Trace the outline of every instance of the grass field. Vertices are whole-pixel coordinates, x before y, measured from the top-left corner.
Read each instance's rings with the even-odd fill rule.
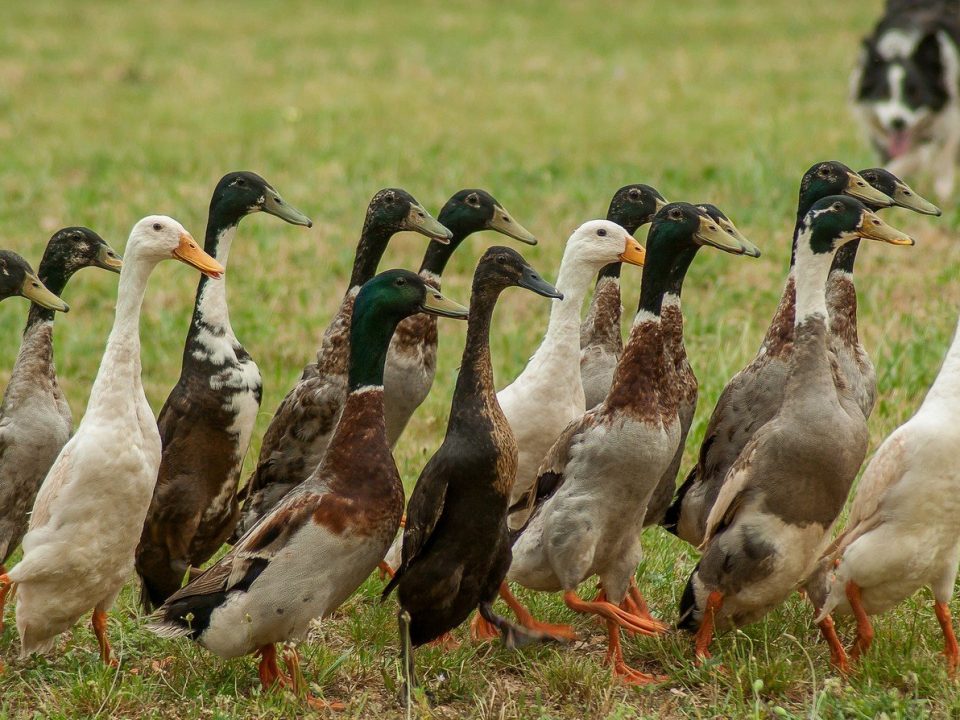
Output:
[[[403,186],[434,212],[460,187],[484,186],[542,241],[522,253],[548,278],[554,277],[566,236],[581,221],[604,214],[611,193],[626,182],[650,182],[671,199],[716,202],[765,253],[758,262],[702,252],[690,274],[684,295],[689,355],[701,382],[701,401],[683,467],[689,468],[714,401],[727,380],[753,355],[782,288],[799,177],[813,161],[836,158],[858,168],[875,164],[845,107],[847,78],[862,36],[878,15],[881,2],[817,2],[551,3],[386,2],[265,4],[237,0],[203,3],[17,2],[5,7],[0,47],[0,246],[17,249],[36,265],[50,232],[64,225],[89,224],[121,251],[132,223],[149,212],[170,213],[201,238],[210,192],[222,173],[236,169],[256,170],[316,222],[309,232],[262,215],[243,221],[228,273],[233,327],[264,373],[264,399],[248,467],[274,409],[308,360],[343,293],[367,200],[381,186]],[[758,624],[717,642],[718,663],[695,669],[688,636],[626,641],[628,662],[671,677],[663,686],[632,690],[614,683],[602,663],[604,638],[600,624],[570,615],[557,596],[522,595],[546,619],[574,622],[582,642],[519,652],[466,642],[455,652],[424,649],[417,657],[434,704],[416,712],[434,718],[827,717],[946,717],[960,714],[960,690],[946,678],[931,599],[925,592],[877,622],[876,644],[859,671],[846,682],[831,672],[808,607],[796,597]],[[260,693],[253,659],[225,662],[186,642],[161,641],[143,629],[132,581],[110,616],[110,631],[121,662],[119,671],[100,666],[92,633],[84,623],[47,659],[20,660],[12,622],[1,637],[0,718],[173,718],[288,717],[305,712],[291,696]],[[953,332],[960,295],[957,209],[950,205],[938,221],[894,210],[887,219],[919,237],[916,248],[868,247],[857,268],[862,336],[878,368],[880,400],[871,420],[871,448],[914,411],[933,377]],[[394,605],[375,602],[382,583],[374,577],[302,646],[307,675],[324,696],[349,703],[343,717],[399,718]],[[65,292],[73,312],[57,321],[56,354],[60,377],[79,420],[111,324],[117,277],[88,269]],[[152,278],[142,321],[144,382],[156,411],[176,380],[197,277],[185,267],[167,262]],[[438,382],[396,452],[408,489],[441,438],[463,341],[464,325],[442,321]],[[506,293],[495,318],[493,357],[499,387],[517,375],[545,329],[548,305],[516,291]],[[692,549],[654,529],[644,536],[648,557],[638,576],[656,614],[673,621],[681,588],[696,559]],[[7,381],[27,306],[12,299],[0,307],[0,382]],[[495,235],[469,240],[451,263],[443,288],[465,303],[475,259]],[[416,235],[397,236],[381,267],[416,267],[426,242]],[[624,270],[625,306],[636,303],[640,274]]]

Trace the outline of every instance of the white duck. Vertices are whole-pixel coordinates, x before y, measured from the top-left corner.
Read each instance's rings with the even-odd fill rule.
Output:
[[[497,399],[514,433],[519,450],[518,469],[511,496],[511,505],[523,497],[536,480],[539,465],[561,432],[585,412],[585,400],[580,368],[580,334],[581,312],[585,296],[594,277],[603,266],[618,261],[642,266],[645,255],[643,247],[621,226],[607,220],[593,220],[583,224],[568,238],[555,286],[564,298],[552,304],[547,332],[541,344],[520,375],[497,394]],[[524,523],[526,510],[511,515],[510,526],[516,528]]]
[[[211,277],[220,278],[224,267],[202,250],[180,223],[166,216],[149,216],[136,223],[128,240],[120,278],[115,319],[85,414],[76,432],[59,454],[37,495],[23,547],[23,558],[7,575],[0,575],[0,617],[5,596],[12,586],[17,588],[17,626],[21,641],[21,656],[49,651],[58,635],[70,629],[85,612],[93,611],[92,623],[104,662],[110,662],[110,648],[106,632],[106,612],[133,571],[134,553],[157,477],[161,448],[156,422],[141,383],[139,317],[149,275],[158,262],[175,257]]]
[[[823,556],[820,576],[806,586],[815,605],[826,594],[818,621],[826,620],[830,613],[853,614],[857,621],[857,637],[850,656],[855,661],[869,648],[874,634],[868,615],[880,614],[902,602],[924,585],[932,589],[935,611],[944,636],[948,669],[953,675],[960,660],[960,651],[953,629],[949,607],[960,561],[960,466],[955,452],[960,443],[960,339],[956,334],[940,371],[918,412],[884,441],[868,465],[858,486],[846,527]]]

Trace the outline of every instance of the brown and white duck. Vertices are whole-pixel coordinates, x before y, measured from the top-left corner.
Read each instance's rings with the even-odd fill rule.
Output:
[[[163,450],[157,482],[136,554],[136,569],[141,581],[141,603],[146,611],[160,604],[179,588],[189,567],[199,567],[215,554],[235,527],[240,509],[236,498],[239,476],[254,428],[262,394],[261,371],[234,334],[229,316],[226,294],[226,280],[200,276],[195,305],[184,348],[181,376],[161,409],[158,421]],[[265,212],[297,226],[312,227],[310,219],[286,202],[264,178],[250,171],[230,172],[217,183],[210,202],[204,250],[226,268],[240,220],[251,214]]]
[[[352,295],[348,351],[348,391],[326,454],[304,482],[287,495],[219,561],[172,596],[154,615],[151,629],[164,637],[189,637],[220,657],[233,658],[254,653],[260,657],[259,676],[263,687],[292,684],[294,691],[311,699],[304,686],[295,649],[288,650],[286,658],[292,677],[282,676],[277,665],[275,644],[302,638],[312,620],[329,615],[355,591],[377,565],[397,531],[403,510],[403,486],[386,439],[383,397],[383,372],[390,339],[399,321],[415,312],[429,312],[449,317],[466,318],[466,309],[448,300],[411,271],[393,270],[378,274]]]
[[[834,379],[835,360],[830,352],[826,295],[829,272],[838,247],[862,237],[898,245],[913,245],[911,238],[887,225],[855,199],[839,195],[818,200],[800,221],[795,244],[795,262],[792,274],[795,290],[793,348],[787,363],[782,400],[773,417],[752,436],[722,486],[707,520],[702,556],[688,582],[680,602],[680,627],[696,633],[695,655],[707,658],[714,630],[742,626],[756,621],[788,597],[807,577],[825,546],[865,455],[867,446],[867,426],[862,410],[849,391]],[[832,634],[832,626],[820,626],[826,636]]]

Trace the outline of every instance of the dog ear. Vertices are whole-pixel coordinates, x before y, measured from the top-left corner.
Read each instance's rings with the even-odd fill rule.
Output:
[[[913,60],[924,75],[930,78],[938,78],[942,76],[943,70],[943,60],[941,46],[937,33],[931,33],[924,36],[917,45],[913,54]]]

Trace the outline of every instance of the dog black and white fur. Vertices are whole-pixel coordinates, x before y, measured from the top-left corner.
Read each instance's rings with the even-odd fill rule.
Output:
[[[931,176],[937,196],[944,201],[952,195],[960,149],[960,0],[888,0],[885,13],[870,36],[864,40],[861,56],[851,78],[851,91],[855,111],[887,168],[897,176],[908,177],[921,173]]]

